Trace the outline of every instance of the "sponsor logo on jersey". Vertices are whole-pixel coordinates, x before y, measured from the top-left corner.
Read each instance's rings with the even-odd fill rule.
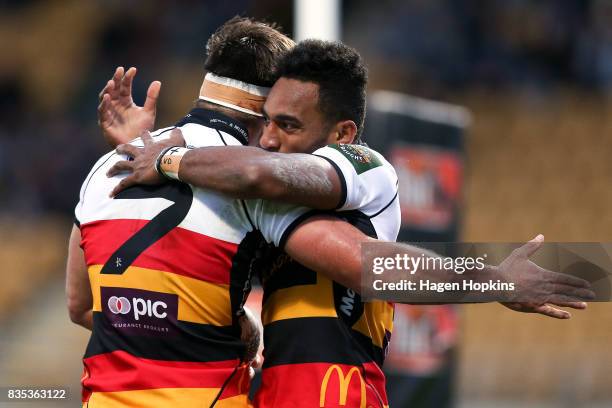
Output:
[[[176,327],[178,307],[178,296],[174,294],[163,293],[138,289],[109,287],[101,287],[103,312],[108,322],[112,328],[128,335],[164,335],[176,332]]]
[[[343,406],[347,406],[347,401],[349,386],[353,376],[355,374],[360,384],[360,397],[359,408],[366,408],[366,391],[365,382],[358,368],[356,367],[351,367],[346,375],[343,372],[341,367],[335,364],[330,366],[326,372],[320,387],[320,400],[319,407],[321,408],[326,407],[326,400],[329,383],[333,374],[336,374],[338,379],[338,405]],[[336,405],[332,400],[332,405]]]
[[[364,312],[364,303],[363,303],[360,295],[353,290],[337,283],[338,282],[333,282],[333,286],[334,304],[338,318],[340,318],[346,324],[351,327],[361,318]]]
[[[347,289],[346,294],[345,296],[342,296],[341,301],[340,309],[346,316],[351,317],[354,308],[355,298],[355,292],[351,289]]]
[[[358,174],[360,174],[366,171],[383,165],[382,163],[372,150],[364,146],[352,144],[336,144],[329,146],[335,149],[342,153],[352,164]]]
[[[107,303],[109,310],[114,314],[126,314],[130,312],[131,308],[131,304],[129,300],[125,297],[111,296]]]

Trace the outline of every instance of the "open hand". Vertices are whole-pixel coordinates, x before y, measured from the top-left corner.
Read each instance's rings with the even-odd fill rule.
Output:
[[[587,302],[568,302],[546,303],[542,304],[534,303],[506,302],[501,304],[506,307],[517,312],[542,314],[542,315],[558,319],[567,319],[571,318],[571,313],[555,306],[567,307],[580,310],[583,310],[587,308]]]
[[[124,67],[118,67],[112,77],[99,94],[98,121],[107,142],[114,147],[122,143],[126,143],[135,138],[146,130],[152,130],[155,122],[157,101],[160,92],[161,82],[157,81],[152,82],[148,89],[146,99],[142,107],[135,104],[132,97],[132,83],[137,71],[133,66],[124,73]]]
[[[595,295],[589,282],[573,276],[547,270],[538,266],[529,259],[541,246],[544,241],[543,235],[539,235],[521,247],[515,250],[497,267],[503,280],[515,283],[515,296],[508,302],[502,302],[503,305],[515,311],[527,313],[536,313],[559,319],[566,319],[571,317],[570,313],[554,306],[568,307],[576,309],[586,309],[587,305],[584,301],[594,299]]]

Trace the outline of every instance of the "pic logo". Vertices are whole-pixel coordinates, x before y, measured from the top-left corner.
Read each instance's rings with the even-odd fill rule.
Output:
[[[137,322],[142,316],[154,317],[159,319],[163,319],[167,317],[166,311],[168,307],[166,303],[162,301],[151,301],[150,299],[146,299],[134,297],[132,299],[132,303],[125,297],[111,296],[108,300],[108,306],[110,311],[114,314],[128,314],[132,309],[133,311],[134,318]]]
[[[177,334],[178,298],[177,294],[159,292],[133,288],[101,287],[101,303],[103,307],[103,312],[106,317],[105,322],[115,329],[129,335],[160,336]]]
[[[108,301],[108,307],[110,311],[114,314],[125,314],[129,313],[131,309],[131,305],[129,301],[126,297],[111,296]]]

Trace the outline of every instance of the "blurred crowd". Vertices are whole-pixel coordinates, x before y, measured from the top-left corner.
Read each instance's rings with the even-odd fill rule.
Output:
[[[581,86],[595,90],[612,91],[612,2],[604,0],[417,0],[404,1],[382,0],[374,3],[365,1],[354,7],[347,22],[348,38],[377,63],[399,67],[406,82],[405,90],[414,93],[433,93],[442,97],[450,89],[464,89],[472,86],[495,88],[525,86],[544,91],[560,84]]]
[[[170,123],[188,109],[201,79],[205,40],[216,27],[234,14],[244,14],[279,22],[289,34],[292,29],[291,1],[271,0],[235,0],[230,2],[186,0],[180,2],[99,0],[82,1],[0,0],[0,43],[4,51],[0,66],[0,213],[43,214],[49,212],[69,215],[76,201],[80,184],[95,159],[107,149],[96,128],[97,94],[117,65],[140,67],[134,91],[137,102],[142,102],[148,83],[155,79],[165,80],[160,103],[160,126]],[[552,96],[559,87],[580,88],[600,95],[612,91],[612,2],[603,0],[383,0],[343,0],[343,39],[362,52],[370,67],[372,87],[382,87],[439,99],[475,88],[504,92],[527,89],[540,97]]]

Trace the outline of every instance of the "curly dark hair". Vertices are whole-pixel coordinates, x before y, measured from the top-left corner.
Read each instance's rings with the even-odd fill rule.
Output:
[[[365,119],[366,103],[367,69],[359,53],[354,49],[342,43],[317,40],[306,40],[301,42],[285,55],[279,63],[277,74],[281,77],[319,84],[319,107],[330,125],[342,120],[352,120],[358,128],[357,139],[360,137]]]
[[[277,78],[275,74],[279,58],[296,44],[293,40],[280,32],[278,26],[249,18],[236,16],[225,23],[212,34],[206,45],[207,56],[204,66],[206,70],[215,74],[239,80],[256,85],[271,87]]]

